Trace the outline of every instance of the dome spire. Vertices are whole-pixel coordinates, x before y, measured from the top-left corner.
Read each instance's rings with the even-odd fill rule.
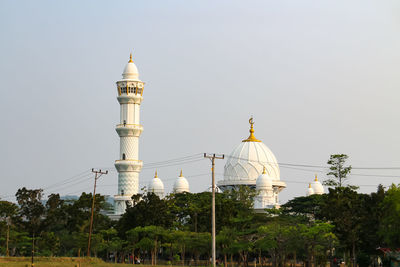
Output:
[[[313,188],[311,186],[311,183],[309,183],[309,188]]]
[[[180,175],[179,177],[183,177],[183,173],[181,168]]]
[[[314,181],[318,181],[317,174],[315,174],[315,177]]]
[[[250,131],[249,129],[250,134],[248,138],[242,141],[243,142],[261,142],[261,141],[257,139],[254,135],[254,127],[253,129],[254,121],[252,116],[249,120],[249,122],[251,126],[250,127]]]
[[[267,167],[263,166],[263,170],[262,174],[266,174],[266,168]]]
[[[156,169],[154,178],[158,178],[157,171]]]
[[[130,53],[130,61],[129,59],[128,63],[133,63],[132,57],[132,53]]]

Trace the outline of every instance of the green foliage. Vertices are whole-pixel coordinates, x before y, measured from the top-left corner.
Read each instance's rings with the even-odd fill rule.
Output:
[[[118,223],[118,229],[120,233],[125,233],[130,229],[134,228],[138,226],[148,226],[152,225],[165,227],[167,228],[172,226],[174,217],[172,215],[169,211],[167,203],[163,200],[153,193],[149,193],[142,196],[142,200],[137,203],[133,206],[126,209],[126,213],[122,216]],[[132,198],[135,199],[136,195]]]
[[[343,187],[347,181],[348,179],[347,175],[350,174],[352,167],[350,166],[345,166],[345,163],[348,158],[349,157],[345,154],[334,154],[330,156],[330,158],[327,163],[330,165],[329,170],[330,170],[327,174],[328,176],[332,176],[334,178],[329,178],[328,180],[324,181],[324,184],[331,187]],[[356,189],[358,188],[353,186],[347,185],[352,189]]]
[[[20,207],[20,214],[23,219],[23,223],[26,229],[32,234],[38,231],[45,211],[45,208],[41,202],[43,189],[37,189],[31,190],[24,188],[18,190],[16,194],[16,198],[18,203]]]
[[[382,213],[382,218],[379,231],[380,236],[383,238],[385,245],[391,248],[396,249],[400,247],[400,185],[396,186],[397,185],[392,184],[388,190],[380,206]]]
[[[299,216],[303,216],[308,218],[312,217],[313,218],[320,218],[321,214],[321,208],[324,202],[324,195],[315,194],[305,197],[297,197],[289,201],[282,206],[282,210],[283,214],[289,214]]]
[[[259,259],[268,258],[274,267],[292,264],[299,259],[309,265],[324,265],[334,257],[348,255],[363,266],[368,265],[372,257],[378,254],[375,248],[388,246],[395,248],[400,246],[400,186],[392,185],[386,193],[381,185],[376,192],[368,195],[358,193],[348,186],[338,186],[330,189],[328,194],[294,198],[278,209],[265,210],[265,213],[254,213],[253,202],[255,191],[246,187],[239,187],[234,190],[216,194],[217,256],[224,259],[225,263],[231,258],[246,267],[255,256]],[[92,255],[117,262],[125,261],[131,255],[142,260],[149,258],[154,265],[160,256],[169,263],[184,264],[210,259],[211,239],[211,194],[207,192],[194,194],[190,193],[172,194],[161,200],[155,194],[137,195],[133,196],[134,203],[118,222],[111,222],[102,212],[108,208],[104,196],[96,195],[94,219],[94,229],[92,237]],[[92,195],[83,193],[77,201],[63,201],[58,194],[51,194],[44,206],[41,201],[41,190],[30,190],[23,188],[17,193],[20,206],[4,201],[0,201],[0,245],[1,253],[5,253],[5,238],[8,228],[7,221],[9,221],[9,241],[10,253],[15,256],[23,255],[29,256],[32,246],[32,233],[35,232],[35,254],[50,256],[84,256],[86,252]]]

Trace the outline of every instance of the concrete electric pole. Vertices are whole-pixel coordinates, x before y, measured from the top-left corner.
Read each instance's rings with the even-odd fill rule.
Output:
[[[96,188],[96,184],[98,179],[104,174],[108,174],[108,171],[102,172],[100,168],[100,170],[96,170],[92,168],[92,172],[95,173],[94,189],[93,194],[91,211],[91,215],[89,232],[88,245],[87,253],[87,257],[90,257],[90,251],[91,239],[93,223],[94,209],[95,202]]]
[[[216,267],[216,232],[215,213],[215,159],[224,159],[224,155],[222,154],[223,155],[210,154],[204,153],[204,158],[208,158],[211,160],[212,164],[212,267]]]

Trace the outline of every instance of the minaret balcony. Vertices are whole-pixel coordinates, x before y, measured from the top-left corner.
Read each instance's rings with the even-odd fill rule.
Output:
[[[124,160],[116,160],[115,162],[115,166],[118,172],[140,172],[142,168],[143,164],[143,161],[139,160],[130,159],[126,159]]]
[[[130,136],[139,137],[141,134],[143,130],[143,126],[139,124],[119,124],[116,126],[116,130],[119,136],[122,137]]]
[[[143,99],[142,95],[138,94],[122,94],[117,97],[117,98],[120,104],[141,104],[141,103]]]

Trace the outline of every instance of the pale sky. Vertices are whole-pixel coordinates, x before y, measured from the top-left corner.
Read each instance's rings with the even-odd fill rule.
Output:
[[[117,192],[117,174],[113,165],[118,156],[119,142],[115,127],[119,120],[119,107],[115,82],[119,79],[131,51],[145,86],[141,117],[144,128],[140,143],[140,158],[146,163],[163,161],[205,152],[229,154],[248,134],[248,119],[253,114],[255,121],[255,136],[266,144],[281,163],[303,164],[325,166],[330,154],[347,153],[353,167],[400,167],[400,1],[390,1],[284,1],[42,1],[4,1],[0,1],[0,80],[1,84],[0,119],[2,127],[0,132],[1,198],[11,200],[19,187],[46,188],[45,193],[76,194],[92,190],[93,176],[84,171],[94,168],[110,169],[110,173],[99,180],[98,192],[113,195]],[[169,192],[181,167],[194,193],[205,190],[210,184],[210,162],[203,160],[198,162],[159,167],[158,173]],[[281,166],[281,178],[288,186],[280,195],[282,202],[304,194],[315,173],[324,181],[326,171],[318,168],[288,168]],[[360,186],[360,192],[374,192],[378,184],[400,183],[400,170],[382,170],[354,169],[350,183]],[[150,167],[141,172],[141,186],[147,185],[156,170]],[[222,179],[224,160],[217,162],[217,180]]]

